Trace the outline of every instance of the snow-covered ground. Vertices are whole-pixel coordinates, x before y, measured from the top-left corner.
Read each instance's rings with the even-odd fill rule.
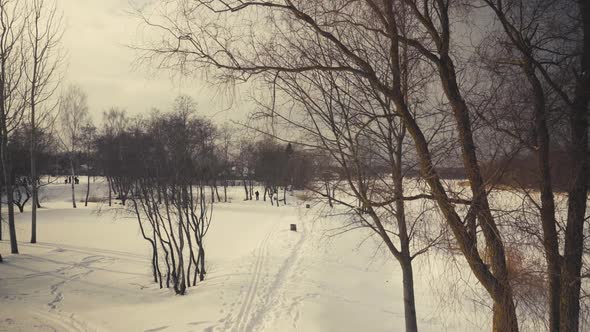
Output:
[[[77,210],[71,207],[69,187],[62,182],[44,187],[44,208],[39,211],[38,244],[30,245],[30,207],[16,218],[21,255],[9,255],[9,241],[0,241],[0,251],[6,261],[0,265],[0,331],[362,331],[403,331],[404,323],[401,272],[397,263],[372,240],[364,241],[366,234],[361,229],[330,238],[325,231],[336,226],[337,220],[316,219],[313,208],[307,209],[292,198],[289,206],[273,207],[262,201],[242,201],[243,189],[236,188],[230,192],[232,203],[215,203],[213,222],[206,239],[208,273],[205,281],[189,289],[187,296],[175,296],[171,290],[160,290],[151,280],[148,244],[142,239],[135,219],[119,211],[120,206],[109,208],[100,203],[79,204]],[[432,256],[417,259],[415,265],[418,323],[421,331],[471,331],[484,327],[488,330],[487,313],[477,314],[474,306],[464,302],[457,307],[454,299],[445,299],[446,295],[462,291],[442,278],[446,263]],[[91,196],[103,196],[104,184],[92,183]],[[82,197],[86,186],[78,185],[78,199]],[[298,223],[298,232],[288,231],[291,223]]]

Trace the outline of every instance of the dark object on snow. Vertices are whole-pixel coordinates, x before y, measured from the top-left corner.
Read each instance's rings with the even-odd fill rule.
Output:
[[[310,208],[310,204],[306,204],[306,208]]]
[[[259,192],[257,191],[255,193],[256,199],[258,202],[259,198]]]
[[[290,224],[290,229],[291,231],[295,231],[296,233],[297,229],[297,225],[295,224]]]
[[[76,177],[73,179],[75,180],[75,184],[79,184],[79,179],[80,178]]]

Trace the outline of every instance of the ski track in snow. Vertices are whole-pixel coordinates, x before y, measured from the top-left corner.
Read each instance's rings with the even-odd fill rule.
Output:
[[[263,276],[263,270],[264,264],[268,255],[268,248],[269,240],[274,233],[275,225],[272,230],[268,232],[264,239],[260,243],[256,251],[256,259],[251,274],[250,285],[245,297],[242,299],[242,303],[236,320],[231,328],[231,331],[246,331],[250,317],[253,303],[255,299],[259,289],[261,277]]]
[[[289,249],[288,255],[282,261],[278,270],[272,274],[267,271],[268,267],[269,252],[273,236],[277,234],[277,227],[282,223],[276,223],[260,242],[254,251],[254,258],[250,270],[250,275],[247,290],[241,292],[238,300],[229,306],[229,312],[226,317],[218,321],[222,326],[216,325],[210,326],[204,331],[211,331],[215,330],[240,332],[245,331],[256,331],[271,327],[279,319],[289,319],[294,329],[296,329],[299,316],[298,307],[301,302],[311,297],[315,298],[316,294],[310,294],[289,298],[287,284],[304,273],[301,262],[301,253],[306,241],[306,233],[304,227],[300,228],[299,238]]]
[[[259,304],[258,309],[253,314],[245,330],[250,331],[264,330],[267,324],[270,324],[283,316],[287,315],[291,316],[292,325],[295,329],[297,326],[298,313],[293,314],[296,305],[286,303],[288,299],[286,292],[289,288],[284,286],[287,282],[300,279],[298,278],[293,279],[296,270],[298,275],[303,273],[300,262],[300,258],[301,250],[306,239],[306,233],[304,227],[300,227],[299,239],[291,249],[290,255],[283,262],[274,278],[266,294],[262,297],[263,302]]]

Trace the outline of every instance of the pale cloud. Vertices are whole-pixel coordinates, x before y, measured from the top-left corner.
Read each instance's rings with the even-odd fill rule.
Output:
[[[168,73],[154,71],[149,68],[135,66],[136,53],[127,46],[136,44],[139,36],[139,20],[130,13],[132,7],[127,0],[57,0],[59,8],[64,12],[65,30],[63,45],[67,58],[64,73],[64,86],[70,83],[80,84],[88,95],[89,107],[95,121],[99,121],[101,112],[113,106],[127,109],[130,114],[138,114],[147,112],[153,107],[165,110],[171,105],[174,98],[180,94],[188,94],[197,101],[200,113],[207,116],[214,116],[214,120],[221,121],[228,119],[244,119],[247,112],[247,103],[241,102],[229,103],[224,95],[217,93],[217,89],[197,79],[179,78],[172,79]]]

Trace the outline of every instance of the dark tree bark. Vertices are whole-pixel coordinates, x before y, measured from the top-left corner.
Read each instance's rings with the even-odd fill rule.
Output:
[[[87,207],[89,197],[90,185],[90,174],[88,174],[87,177],[87,185],[85,199],[85,207]]]
[[[564,258],[562,272],[562,282],[560,312],[561,322],[559,331],[578,331],[579,328],[581,273],[583,251],[584,223],[588,192],[588,183],[590,179],[590,170],[588,158],[589,151],[588,146],[588,106],[590,99],[590,4],[586,1],[578,1],[583,19],[583,54],[581,58],[581,75],[576,83],[575,94],[569,117],[571,138],[570,149],[572,157],[572,163],[571,172],[573,184],[568,193],[568,211],[565,235]]]

